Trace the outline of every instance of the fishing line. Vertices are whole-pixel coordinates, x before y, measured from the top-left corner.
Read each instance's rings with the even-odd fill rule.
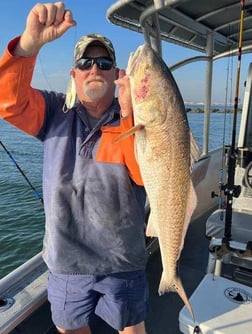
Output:
[[[241,63],[242,50],[243,28],[244,20],[245,0],[241,0],[240,21],[239,31],[238,52],[238,57],[236,73],[235,95],[234,102],[233,123],[231,144],[228,155],[228,177],[227,186],[224,190],[227,197],[226,209],[225,226],[224,236],[226,240],[230,240],[231,236],[232,214],[232,207],[233,197],[238,197],[239,187],[234,185],[235,170],[236,160],[236,152],[235,148],[236,144],[236,133],[237,119],[239,96],[240,73]]]
[[[0,139],[0,144],[9,157],[25,180],[28,184],[32,190],[36,198],[40,200],[41,204],[43,205],[43,199],[39,192],[36,189],[25,174],[24,172],[17,162],[13,156],[6,147]],[[48,79],[42,63],[42,60],[39,54],[38,57],[42,73],[46,82],[47,82],[48,86],[51,90],[53,90]],[[73,43],[75,43],[77,33],[77,29],[75,25],[74,30],[74,34]]]
[[[224,150],[226,137],[227,121],[227,114],[229,110],[228,109],[228,105],[231,106],[232,104],[232,96],[233,78],[233,58],[230,53],[230,55],[228,57],[227,73],[226,88],[225,98],[224,111],[224,118],[223,135],[223,139],[222,146]],[[229,86],[229,82],[230,80],[230,84]],[[230,93],[230,97],[229,95]]]
[[[0,144],[9,157],[25,180],[32,190],[36,198],[40,200],[40,201],[43,206],[43,199],[39,192],[36,189],[25,174],[24,172],[17,162],[13,156],[6,147],[0,139]],[[43,74],[44,78],[47,83],[50,90],[53,90],[48,79],[46,72],[44,69],[42,62],[41,56],[39,54],[38,57],[42,74]],[[76,26],[73,28],[74,30],[73,42],[75,46],[75,44],[77,32],[77,28]]]
[[[224,175],[226,156],[226,151],[227,149],[225,141],[226,141],[227,118],[228,108],[228,104],[229,106],[232,104],[231,100],[232,102],[233,72],[233,58],[231,55],[231,46],[230,49],[230,53],[227,59],[227,68],[226,83],[225,92],[224,113],[223,127],[222,146],[222,161],[220,173],[219,191],[218,198],[218,206],[221,210],[224,206],[224,202],[222,196],[222,191],[224,184]],[[222,221],[224,219],[224,215],[222,211],[221,212],[221,216],[220,217]],[[229,34],[231,34],[231,28],[229,25]]]
[[[42,63],[42,59],[40,54],[38,54],[39,66],[40,64],[41,71],[45,81],[47,84],[49,89],[52,90],[53,90],[53,89],[47,76],[46,72]]]
[[[48,86],[49,90],[54,91],[53,86],[51,84],[46,71],[43,64],[41,54],[39,53],[37,57],[38,57],[39,63],[39,67],[40,65],[42,75],[45,81]],[[73,32],[73,43],[72,50],[74,50],[76,42],[77,42],[76,37],[77,39],[77,25],[76,25],[72,28]],[[70,64],[69,68],[73,68],[72,67],[74,63],[74,56],[72,56],[71,64]],[[59,39],[61,38],[60,36]]]
[[[225,144],[226,133],[227,115],[227,105],[229,88],[229,84],[230,66],[230,61],[228,56],[227,69],[226,84],[225,91],[225,95],[224,112],[223,127],[222,146],[222,158],[220,174],[219,188],[218,199],[218,208],[222,210],[224,202],[222,196],[222,191],[224,183],[224,179],[225,159],[225,153],[226,149]],[[222,211],[221,210],[220,219],[222,220],[224,219],[224,215]]]
[[[32,184],[21,168],[12,155],[8,150],[1,140],[0,139],[0,144],[9,157],[16,167],[21,174],[24,178],[30,187],[32,189],[34,194],[36,198],[40,200],[40,201],[43,206],[43,199],[42,197]]]

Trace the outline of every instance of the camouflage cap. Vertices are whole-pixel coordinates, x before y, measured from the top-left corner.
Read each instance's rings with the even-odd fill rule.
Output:
[[[104,46],[114,63],[114,65],[116,65],[116,61],[115,52],[112,42],[107,38],[101,35],[97,34],[90,34],[82,37],[79,40],[76,44],[74,51],[74,60],[75,62],[81,58],[82,58],[88,46],[93,45],[100,45]]]
[[[74,53],[74,63],[75,65],[76,61],[83,57],[84,54],[88,46],[93,45],[102,45],[107,51],[114,63],[114,66],[116,66],[116,60],[115,51],[112,42],[107,38],[99,34],[87,34],[89,35],[82,36],[78,41],[75,46]],[[71,77],[69,81],[66,93],[66,97],[64,106],[63,107],[63,111],[66,111],[74,106],[76,99],[76,90],[74,81],[72,77]]]

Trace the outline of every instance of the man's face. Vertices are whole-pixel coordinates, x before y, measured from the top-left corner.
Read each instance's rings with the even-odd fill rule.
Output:
[[[73,69],[71,73],[75,81],[76,89],[79,100],[85,104],[86,103],[98,102],[102,99],[113,99],[115,87],[114,82],[116,78],[117,73],[117,69],[113,67],[109,70],[103,70],[98,67],[95,63],[90,69],[86,70],[81,70],[77,68]],[[86,49],[85,57],[109,57],[107,50],[101,46],[91,46]]]

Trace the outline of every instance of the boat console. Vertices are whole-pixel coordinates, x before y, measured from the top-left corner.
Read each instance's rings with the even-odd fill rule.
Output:
[[[209,256],[208,260],[207,273],[192,295],[190,301],[196,315],[196,321],[199,326],[202,333],[220,333],[226,334],[243,333],[247,333],[251,332],[252,324],[251,314],[252,310],[252,64],[250,64],[246,83],[240,128],[237,148],[235,150],[235,169],[232,206],[231,215],[231,237],[227,237],[226,223],[227,212],[225,206],[214,211],[207,220],[205,232],[206,236],[209,240]],[[185,307],[180,311],[179,320],[181,333],[193,333],[194,326],[188,312]],[[226,159],[226,166],[228,167],[230,150],[229,146],[225,147]],[[223,189],[225,195],[225,186]]]
[[[208,219],[206,225],[206,236],[210,239],[208,272],[226,276],[230,278],[241,282],[252,287],[252,103],[251,99],[252,93],[252,64],[250,64],[246,83],[243,106],[240,129],[236,154],[235,176],[234,181],[235,187],[239,187],[239,193],[233,198],[232,211],[231,237],[229,241],[225,240],[224,236],[226,212],[225,208],[216,210]],[[228,163],[229,147],[226,147],[227,165]],[[232,265],[233,270],[223,270],[228,268],[228,265]]]

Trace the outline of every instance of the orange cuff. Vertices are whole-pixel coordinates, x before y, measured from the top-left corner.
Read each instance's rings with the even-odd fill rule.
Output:
[[[132,117],[128,117],[120,120],[120,126],[114,127],[104,126],[101,128],[102,134],[97,153],[96,157],[96,161],[101,162],[116,163],[125,165],[128,169],[129,175],[136,184],[143,186],[143,183],[139,168],[135,158],[134,147],[134,136],[132,135],[124,139],[117,143],[113,141],[121,134],[132,127],[133,127],[133,121]]]

